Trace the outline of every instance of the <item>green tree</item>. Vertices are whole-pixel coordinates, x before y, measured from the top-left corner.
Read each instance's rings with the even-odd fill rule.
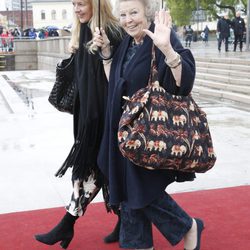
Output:
[[[171,15],[173,20],[176,25],[181,26],[185,25],[189,23],[192,17],[192,12],[195,8],[195,1],[193,0],[177,0],[179,1],[173,0],[168,0],[167,3],[167,8],[169,8],[171,12]]]
[[[176,25],[181,26],[190,23],[190,21],[192,17],[192,12],[196,10],[198,8],[197,7],[207,11],[207,13],[211,15],[214,19],[218,18],[218,14],[220,11],[224,11],[229,12],[230,17],[231,16],[235,16],[236,10],[237,12],[236,7],[239,3],[239,0],[177,0],[179,1],[173,0],[167,0],[167,7],[170,9],[172,17]],[[246,13],[247,7],[247,0],[241,0],[243,7],[242,11]]]
[[[210,15],[211,13],[213,17],[217,17],[218,19],[218,13],[220,10],[228,12],[230,16],[235,16],[237,9],[236,11],[236,7],[239,3],[239,0],[219,0],[221,1],[215,0],[199,0],[200,4],[200,7],[204,9],[209,11]],[[246,13],[247,7],[247,0],[243,0],[241,1],[243,6],[242,11]]]

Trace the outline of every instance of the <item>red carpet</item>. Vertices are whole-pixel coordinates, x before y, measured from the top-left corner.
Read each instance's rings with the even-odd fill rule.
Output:
[[[176,194],[172,196],[191,216],[203,218],[205,225],[205,229],[203,234],[201,250],[246,250],[250,249],[250,186],[242,186],[238,187]],[[48,231],[58,222],[65,213],[64,208],[54,208],[34,211],[5,214],[0,215],[0,250],[33,250],[60,249],[59,244],[52,246],[47,246],[38,242],[32,238],[34,234]],[[76,224],[75,229],[75,236],[68,249],[71,250],[115,250],[120,248],[116,243],[109,245],[104,244],[102,240],[105,235],[110,232],[116,220],[116,216],[106,213],[103,203],[97,203],[90,206],[84,217],[80,218]],[[154,230],[155,246],[156,250],[183,250],[183,242],[175,247],[171,247],[167,241],[163,238],[157,230]]]

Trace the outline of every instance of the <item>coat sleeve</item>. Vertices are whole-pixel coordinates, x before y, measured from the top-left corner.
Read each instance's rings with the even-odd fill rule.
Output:
[[[221,22],[222,21],[218,20],[217,25],[217,32],[221,32]]]
[[[181,83],[180,87],[177,87],[176,82],[174,78],[171,70],[167,65],[164,60],[166,56],[157,49],[156,55],[157,65],[158,63],[159,80],[163,87],[169,92],[173,94],[184,95],[188,95],[191,91],[194,83],[196,70],[195,67],[195,61],[193,56],[190,50],[188,49],[183,48],[183,47],[176,34],[173,30],[171,33],[171,38],[170,36],[172,46],[176,52],[180,54],[182,62],[182,74]]]

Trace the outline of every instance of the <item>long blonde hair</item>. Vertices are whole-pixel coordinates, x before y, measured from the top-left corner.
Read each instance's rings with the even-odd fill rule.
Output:
[[[122,36],[121,30],[118,19],[113,15],[112,10],[112,6],[109,0],[100,0],[100,17],[101,27],[107,32],[112,34],[118,38],[121,38]],[[69,43],[69,49],[71,53],[74,53],[79,47],[80,26],[81,26],[79,19],[73,11],[73,19],[72,30],[71,39]],[[99,26],[98,4],[98,0],[87,0],[90,2],[93,14],[88,24],[92,32],[92,35],[95,30],[95,28]],[[91,39],[91,41],[88,42],[87,46],[90,52],[94,53],[96,49]]]

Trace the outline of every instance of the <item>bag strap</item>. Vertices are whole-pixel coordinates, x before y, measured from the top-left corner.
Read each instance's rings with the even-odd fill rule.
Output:
[[[158,72],[156,64],[155,46],[153,43],[152,50],[152,56],[150,70],[150,74],[148,84],[148,86],[153,86],[153,83],[156,81],[158,81]]]

